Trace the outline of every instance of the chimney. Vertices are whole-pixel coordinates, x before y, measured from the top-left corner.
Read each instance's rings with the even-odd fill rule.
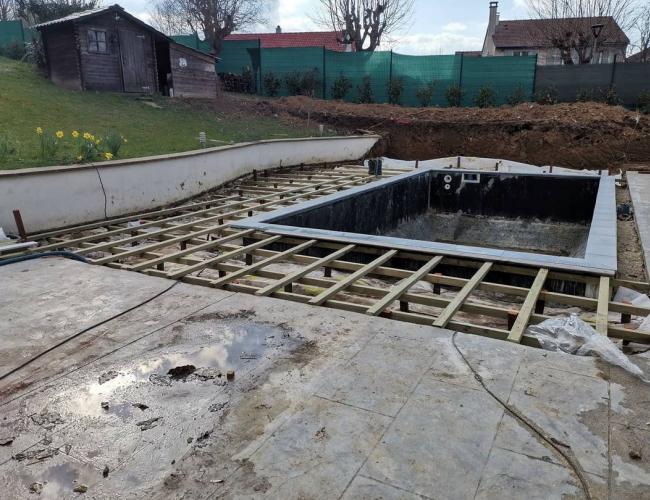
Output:
[[[281,34],[282,32],[281,26],[279,25],[278,25],[275,30],[276,34]]]
[[[490,28],[494,28],[498,24],[499,18],[497,10],[498,8],[498,2],[496,1],[491,1],[489,5],[490,5],[489,9],[490,9],[488,29]]]

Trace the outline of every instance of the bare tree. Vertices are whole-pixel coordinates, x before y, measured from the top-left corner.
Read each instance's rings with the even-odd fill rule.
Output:
[[[543,41],[558,49],[564,64],[573,64],[573,52],[577,54],[578,64],[588,64],[603,45],[616,41],[619,34],[616,24],[625,32],[634,23],[636,0],[528,0],[529,9],[534,17],[548,21],[539,24],[537,36]],[[599,36],[595,36],[593,26],[602,25],[601,30],[595,29]]]
[[[321,6],[321,11],[314,19],[317,23],[330,29],[343,33],[342,38],[354,45],[357,51],[373,51],[377,49],[383,38],[408,24],[413,10],[413,0],[320,0]]]
[[[167,33],[178,30],[185,32],[188,28],[194,32],[201,33],[210,44],[214,55],[219,55],[224,38],[233,32],[255,24],[265,23],[263,0],[158,0],[154,9],[154,18],[157,26]]]
[[[639,10],[635,20],[633,28],[637,37],[634,46],[635,49],[640,51],[640,62],[650,62],[650,5],[644,5]]]
[[[0,0],[0,21],[6,21],[12,19],[14,12],[14,0]]]

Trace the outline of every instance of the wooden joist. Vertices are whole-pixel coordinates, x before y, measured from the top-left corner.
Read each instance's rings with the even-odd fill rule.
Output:
[[[513,342],[520,343],[524,332],[528,324],[530,317],[533,312],[537,301],[548,275],[548,269],[540,268],[536,277],[524,302],[519,311],[516,319],[506,340]]]

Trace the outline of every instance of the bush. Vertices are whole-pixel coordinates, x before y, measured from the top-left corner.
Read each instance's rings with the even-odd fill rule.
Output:
[[[644,90],[639,94],[638,99],[638,105],[639,111],[646,114],[650,113],[650,90]]]
[[[336,100],[340,100],[344,99],[352,87],[352,83],[350,79],[345,76],[346,75],[341,74],[334,82],[332,86],[331,91],[332,98]]]
[[[368,104],[374,102],[374,98],[371,85],[371,81],[370,76],[367,75],[363,77],[361,85],[358,86],[359,96],[359,103],[364,103]]]
[[[303,74],[300,80],[300,93],[307,96],[312,97],[316,96],[316,91],[320,85],[319,72],[316,68],[308,71]]]
[[[252,69],[248,65],[242,69],[242,91],[250,94],[254,93],[254,77]]]
[[[474,99],[474,103],[477,107],[481,108],[494,107],[496,102],[496,94],[494,90],[490,86],[484,85],[479,90],[477,94]]]
[[[620,105],[621,101],[617,94],[615,86],[611,85],[603,94],[603,102],[609,105],[613,106]]]
[[[263,81],[264,87],[266,90],[266,94],[271,97],[275,97],[278,93],[281,83],[280,79],[272,72],[269,72],[265,74]]]
[[[103,141],[105,150],[110,153],[113,157],[117,157],[120,149],[125,141],[124,137],[116,131],[112,130],[105,136]]]
[[[0,135],[0,162],[4,161],[8,156],[13,155],[16,151],[15,143],[6,135]]]
[[[434,89],[434,84],[430,83],[417,89],[416,96],[422,108],[423,107],[427,107],[431,105]]]
[[[446,99],[449,107],[460,107],[462,103],[462,99],[464,95],[464,92],[461,87],[457,84],[453,84],[446,89],[445,94]]]
[[[520,83],[509,97],[508,96],[507,103],[512,106],[515,106],[524,102],[526,102],[527,98],[526,92]]]
[[[389,81],[388,88],[388,95],[389,103],[395,105],[401,105],[401,98],[404,88],[404,82],[402,78],[394,78]]]
[[[576,102],[589,102],[594,100],[593,94],[593,90],[591,89],[582,88],[577,91],[576,98]]]
[[[0,56],[16,60],[22,60],[25,56],[27,54],[27,50],[24,43],[15,41],[5,45],[0,45]]]
[[[558,92],[555,86],[552,85],[548,87],[540,90],[536,92],[534,98],[536,103],[542,105],[552,105],[558,103]]]
[[[285,75],[285,84],[287,88],[288,95],[299,95],[301,92],[302,82],[302,78],[301,74],[297,71],[293,71]]]

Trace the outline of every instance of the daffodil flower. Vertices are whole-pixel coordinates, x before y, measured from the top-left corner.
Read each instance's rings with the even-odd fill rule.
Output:
[[[64,132],[60,130],[56,132],[56,137],[60,139],[64,137]]]
[[[43,130],[40,126],[35,129],[37,134],[40,135],[44,134],[43,133]]]
[[[79,132],[75,130],[71,132],[73,133],[71,134],[73,138],[78,138],[80,134],[79,133]]]
[[[109,152],[105,152],[107,153],[104,153],[104,155],[107,160],[111,160],[113,158],[113,154]]]
[[[87,140],[90,140],[92,136],[87,132],[86,132],[83,134],[83,138]]]

